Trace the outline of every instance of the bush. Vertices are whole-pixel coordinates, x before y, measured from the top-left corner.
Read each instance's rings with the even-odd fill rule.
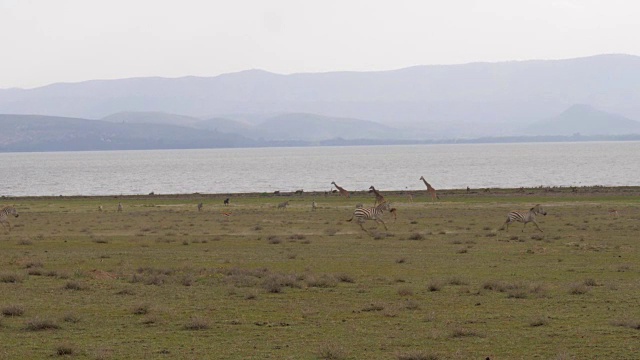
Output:
[[[200,317],[194,317],[190,319],[190,321],[183,327],[187,330],[204,330],[209,329],[210,326],[206,320]]]
[[[29,331],[36,331],[51,330],[58,329],[61,327],[54,322],[52,320],[46,319],[35,318],[30,320],[26,323],[25,329]]]
[[[24,307],[20,305],[11,305],[4,307],[2,310],[2,314],[5,316],[22,316],[24,313]]]

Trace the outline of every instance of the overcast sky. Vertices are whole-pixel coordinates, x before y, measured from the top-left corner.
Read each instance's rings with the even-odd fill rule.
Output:
[[[292,0],[174,0],[0,0],[0,88],[20,87],[31,88],[51,83],[147,76],[179,77],[189,75],[210,76],[250,69],[261,69],[282,74],[306,72],[387,70],[419,65],[538,59],[561,59],[608,53],[640,54],[640,20],[640,2],[624,0],[456,0],[416,1],[394,0],[387,1],[325,0],[314,1]]]

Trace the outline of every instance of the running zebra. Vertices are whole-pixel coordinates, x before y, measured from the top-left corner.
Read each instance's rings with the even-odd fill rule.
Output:
[[[536,218],[536,214],[540,214],[546,216],[546,211],[542,208],[540,204],[537,204],[526,213],[517,211],[513,211],[507,214],[507,219],[503,225],[500,229],[501,230],[506,227],[507,232],[510,223],[517,222],[523,222],[523,227],[522,232],[524,232],[524,229],[527,223],[532,222],[536,226],[539,231],[544,232],[538,225],[535,219]]]
[[[13,215],[14,217],[18,217],[19,215],[17,211],[14,206],[4,206],[0,211],[0,222],[3,226],[4,229],[6,227],[5,222],[8,226],[10,232],[11,230],[11,225],[9,221],[8,222],[8,217],[9,215]]]
[[[384,212],[390,210],[390,204],[387,202],[383,202],[383,203],[374,207],[370,208],[366,208],[360,207],[355,210],[351,219],[345,221],[350,222],[355,218],[357,222],[363,231],[368,232],[363,226],[363,223],[367,220],[373,220],[377,223],[383,224],[385,230],[389,230],[382,219]]]

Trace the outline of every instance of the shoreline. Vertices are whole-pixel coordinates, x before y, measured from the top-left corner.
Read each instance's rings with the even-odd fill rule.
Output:
[[[437,189],[439,196],[460,197],[530,196],[552,196],[572,195],[576,196],[585,195],[598,195],[640,196],[640,186],[598,186],[568,187],[495,188],[457,189]],[[234,198],[257,198],[280,197],[312,197],[321,198],[327,196],[339,196],[336,191],[331,193],[320,191],[299,192],[293,191],[289,192],[281,191],[274,192],[215,193],[206,193],[160,194],[151,193],[147,194],[134,194],[124,195],[120,194],[98,195],[35,195],[20,196],[4,195],[0,196],[0,201],[21,199],[26,200],[81,199],[191,199],[215,199],[227,197]],[[394,196],[405,196],[410,194],[414,196],[421,196],[427,194],[427,189],[417,190],[397,190],[379,191],[383,194]],[[354,197],[370,196],[369,191],[350,191]]]

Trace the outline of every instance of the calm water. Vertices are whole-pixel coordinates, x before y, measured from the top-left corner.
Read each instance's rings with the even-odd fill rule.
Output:
[[[152,191],[157,194],[180,193],[220,193],[294,191],[301,188],[307,191],[325,191],[330,189],[332,180],[349,190],[366,190],[371,184],[382,190],[424,189],[424,184],[419,179],[422,175],[437,189],[500,187],[565,186],[603,185],[608,186],[640,185],[640,142],[593,142],[585,143],[489,144],[333,147],[129,151],[34,153],[0,153],[0,196],[147,194]]]

